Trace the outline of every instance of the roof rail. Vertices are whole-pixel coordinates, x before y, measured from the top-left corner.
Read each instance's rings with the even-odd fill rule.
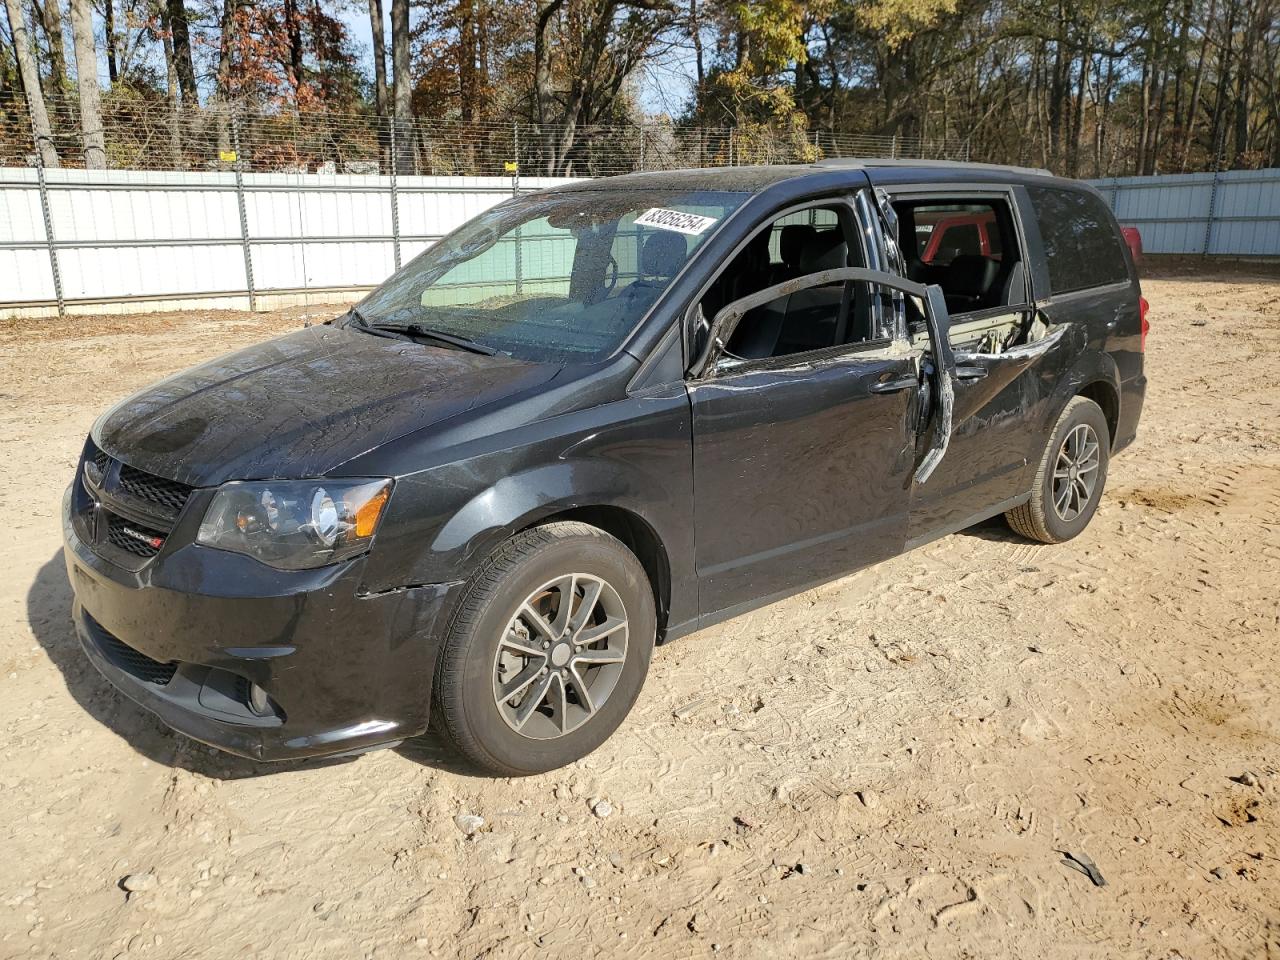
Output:
[[[967,168],[974,168],[1015,173],[1024,175],[1055,176],[1048,169],[964,161],[926,159],[852,158],[823,159],[816,161],[816,165],[827,167],[883,167],[928,168],[932,167],[956,169]]]

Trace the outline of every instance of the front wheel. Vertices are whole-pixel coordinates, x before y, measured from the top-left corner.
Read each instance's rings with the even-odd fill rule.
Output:
[[[438,662],[434,682],[435,713],[449,739],[466,758],[487,771],[506,776],[540,773],[570,763],[590,753],[614,732],[634,704],[646,676],[657,630],[653,591],[640,561],[620,542],[600,529],[578,522],[556,522],[522,532],[504,544],[474,577],[451,625]]]
[[[1102,410],[1093,400],[1076,396],[1069,401],[1054,428],[1037,469],[1030,498],[1026,503],[1006,513],[1007,521],[1013,530],[1025,537],[1045,543],[1060,543],[1077,536],[1088,525],[1100,501],[1109,465],[1109,428]]]

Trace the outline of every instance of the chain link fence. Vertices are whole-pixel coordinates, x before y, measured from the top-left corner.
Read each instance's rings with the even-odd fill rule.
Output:
[[[803,162],[832,157],[892,157],[968,160],[967,141],[899,138],[756,124],[733,127],[701,127],[660,120],[641,124],[578,127],[570,131],[517,122],[414,119],[398,121],[376,115],[323,112],[263,112],[221,107],[173,108],[169,104],[122,95],[103,98],[103,124],[108,168],[133,170],[212,171],[239,168],[247,172],[274,172],[467,176],[501,176],[513,173],[510,163],[529,176],[604,176],[647,170]],[[12,92],[0,96],[0,166],[35,166],[36,140],[24,97]],[[84,166],[78,103],[73,99],[47,98],[52,141],[62,167]]]

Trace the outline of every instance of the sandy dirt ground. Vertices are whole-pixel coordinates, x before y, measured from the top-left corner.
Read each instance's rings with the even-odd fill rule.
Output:
[[[1031,546],[994,522],[660,649],[635,713],[598,753],[560,772],[514,782],[468,776],[430,739],[342,763],[257,767],[182,739],[113,691],[80,656],[69,620],[70,593],[60,554],[59,501],[90,423],[109,402],[178,368],[335,311],[310,307],[271,315],[193,314],[0,326],[0,514],[6,521],[0,629],[0,957],[77,957],[761,957],[1280,958],[1280,282],[1243,269],[1198,276],[1186,269],[1146,283],[1154,324],[1148,347],[1150,393],[1138,443],[1114,462],[1104,502],[1087,534],[1064,546]],[[1107,882],[1101,887],[1067,864],[1068,855],[1091,858]],[[455,823],[460,814],[484,818],[470,838]],[[599,797],[613,806],[606,819],[591,810]]]

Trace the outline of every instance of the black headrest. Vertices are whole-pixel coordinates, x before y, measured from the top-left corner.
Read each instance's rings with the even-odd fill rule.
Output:
[[[990,290],[999,273],[999,262],[977,254],[963,254],[955,256],[947,268],[946,278],[943,286],[948,294],[975,297],[981,297]]]
[[[847,266],[848,253],[842,232],[839,227],[815,232],[813,236],[804,244],[799,261],[799,269],[805,274]]]
[[[687,256],[687,245],[683,235],[668,231],[656,231],[645,239],[641,252],[641,272],[646,275],[667,278],[673,277],[683,265]]]
[[[782,227],[779,234],[779,251],[782,262],[789,266],[794,267],[798,266],[802,255],[805,244],[809,242],[817,232],[814,226],[806,224],[790,224]]]

